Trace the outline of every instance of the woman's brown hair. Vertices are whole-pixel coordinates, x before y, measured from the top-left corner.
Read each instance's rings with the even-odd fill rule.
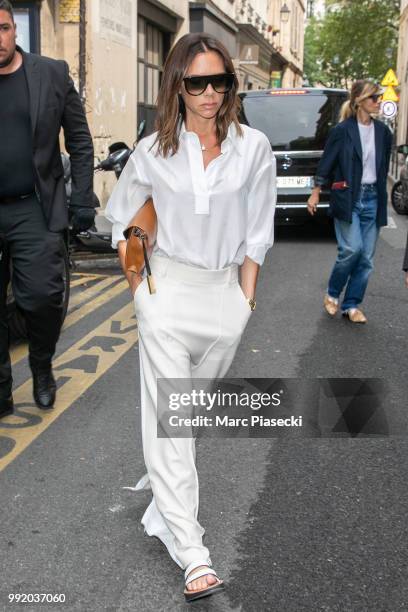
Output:
[[[240,101],[237,94],[238,83],[231,57],[223,44],[213,37],[205,33],[189,33],[180,38],[171,50],[164,65],[163,76],[157,100],[157,113],[155,125],[158,133],[155,143],[158,143],[158,151],[163,157],[167,157],[169,153],[175,154],[179,148],[178,128],[180,117],[185,120],[186,112],[185,105],[179,92],[188,67],[196,55],[208,51],[215,51],[221,56],[227,73],[233,73],[235,78],[231,90],[224,95],[224,100],[217,114],[216,121],[216,133],[219,144],[226,138],[230,124],[234,123],[239,134],[243,135],[238,120],[238,114],[240,107]]]
[[[350,99],[343,104],[340,113],[340,121],[343,121],[348,118],[357,115],[358,107],[361,101],[373,95],[381,93],[381,87],[372,81],[367,79],[363,79],[357,80],[352,84],[350,95]]]

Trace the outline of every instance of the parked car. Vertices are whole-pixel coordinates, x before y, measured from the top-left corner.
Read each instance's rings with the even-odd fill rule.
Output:
[[[314,184],[314,176],[330,130],[338,121],[341,106],[348,97],[347,90],[320,88],[253,90],[240,93],[242,105],[240,122],[264,132],[270,141],[277,160],[277,184],[278,190],[275,220],[276,225],[302,222],[311,217],[307,214],[307,202]],[[316,216],[325,216],[329,205],[329,190],[323,188]]]
[[[399,180],[393,185],[391,193],[391,204],[396,212],[401,215],[408,215],[408,144],[398,145],[396,149],[398,153],[405,157],[404,165],[401,168]]]

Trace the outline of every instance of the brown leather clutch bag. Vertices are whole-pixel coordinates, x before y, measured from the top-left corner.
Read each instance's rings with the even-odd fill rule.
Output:
[[[133,218],[127,229],[123,232],[127,242],[125,266],[127,270],[136,273],[141,274],[145,266],[146,268],[148,285],[150,294],[155,293],[154,281],[151,272],[149,261],[157,235],[157,218],[152,199],[150,197],[138,212]]]

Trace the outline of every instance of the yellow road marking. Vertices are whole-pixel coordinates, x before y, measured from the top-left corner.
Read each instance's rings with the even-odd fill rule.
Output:
[[[124,280],[113,287],[107,290],[93,300],[85,304],[73,312],[68,314],[65,320],[63,328],[63,332],[68,328],[104,304],[109,301],[128,288],[128,284],[126,280]],[[12,366],[16,364],[28,355],[28,347],[27,343],[23,343],[14,347],[10,352]]]
[[[110,276],[100,281],[91,287],[76,293],[76,295],[70,297],[69,304],[69,310],[71,310],[78,305],[87,301],[111,285],[113,285],[118,279],[124,277],[117,275],[113,276]]]
[[[107,275],[103,273],[101,274],[96,273],[92,272],[93,273],[87,272],[82,272],[72,271],[71,276],[86,277],[98,277],[105,278]]]
[[[78,286],[85,284],[98,278],[104,277],[107,276],[97,275],[91,274],[83,275],[82,274],[80,278],[74,278],[75,275],[76,277],[76,273],[72,275],[71,274],[71,278],[70,285],[71,289]]]
[[[14,365],[23,359],[28,353],[28,346],[26,342],[14,346],[10,352],[10,357],[12,365]]]
[[[128,281],[124,280],[102,293],[92,300],[68,315],[64,323],[63,331],[80,320],[90,313],[93,312],[102,305],[109,301],[124,291],[129,289]]]
[[[58,391],[56,404],[53,410],[49,412],[43,411],[33,406],[31,379],[24,383],[13,394],[16,407],[16,414],[0,419],[0,437],[10,440],[10,451],[0,459],[0,472],[21,453],[91,386],[137,342],[137,327],[134,311],[133,303],[129,303],[110,318],[93,330],[55,360],[53,367],[56,380],[61,380],[62,385]],[[134,358],[134,368],[136,373],[137,365],[136,358]]]

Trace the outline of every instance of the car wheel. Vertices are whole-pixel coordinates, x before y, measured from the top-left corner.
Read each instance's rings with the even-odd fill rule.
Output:
[[[408,201],[404,197],[403,186],[401,181],[397,181],[392,188],[391,195],[391,202],[392,206],[397,214],[404,215],[408,214]]]

